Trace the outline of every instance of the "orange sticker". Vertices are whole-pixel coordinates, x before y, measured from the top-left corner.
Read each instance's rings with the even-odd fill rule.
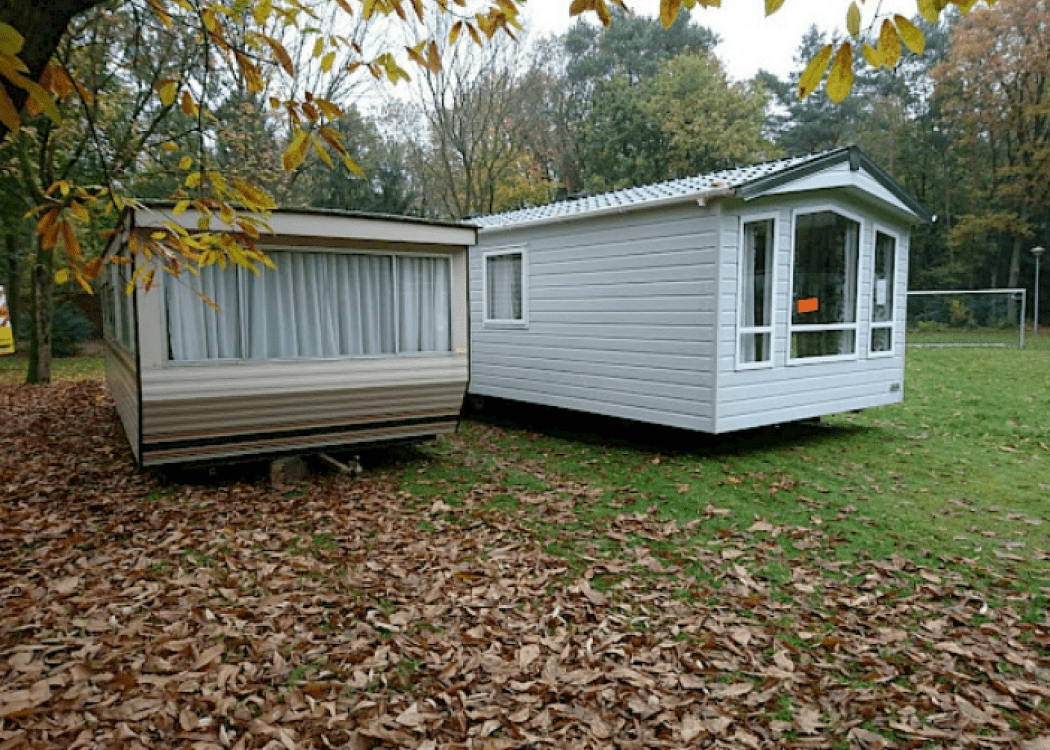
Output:
[[[819,309],[819,302],[818,298],[798,299],[797,306],[797,310],[799,314],[814,312]]]

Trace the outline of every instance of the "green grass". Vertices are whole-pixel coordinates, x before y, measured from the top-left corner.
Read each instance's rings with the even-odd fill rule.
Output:
[[[93,354],[53,359],[52,376],[52,381],[88,379],[101,379],[105,378],[104,359],[101,355]],[[0,355],[0,383],[24,383],[28,367],[28,355],[21,351],[11,355]]]
[[[820,425],[793,425],[714,437],[544,409],[499,409],[463,423],[459,434],[438,442],[399,474],[403,487],[430,504],[440,497],[448,504],[481,486],[489,488],[492,512],[528,514],[528,497],[562,492],[566,483],[581,483],[599,492],[576,508],[578,519],[600,526],[616,516],[655,507],[657,514],[682,524],[704,518],[693,544],[719,544],[720,533],[736,535],[761,520],[770,525],[809,529],[830,536],[838,560],[908,558],[927,569],[945,567],[973,579],[1007,577],[1020,589],[1039,593],[1050,577],[1050,339],[1043,336],[1026,349],[909,349],[903,404],[829,417]],[[537,508],[526,523],[533,533],[550,535],[550,548],[571,557],[570,529]],[[809,556],[809,536],[797,533],[778,537],[779,552],[791,560]],[[783,562],[772,559],[765,572],[779,586],[791,577]],[[726,512],[711,516],[710,506]]]

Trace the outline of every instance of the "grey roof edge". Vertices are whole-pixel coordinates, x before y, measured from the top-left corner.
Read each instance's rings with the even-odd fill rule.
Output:
[[[621,214],[658,207],[693,202],[703,205],[705,201],[717,198],[736,196],[736,188],[716,187],[634,203],[604,206],[555,216],[541,216],[505,224],[491,225],[472,223],[480,232],[488,232],[503,231],[527,227],[573,221],[604,215]]]
[[[322,216],[338,218],[368,219],[404,223],[467,229],[476,227],[468,221],[460,221],[403,215],[324,208],[307,207],[301,208],[293,208],[277,207],[271,213],[287,215]],[[161,210],[174,208],[177,202],[173,200],[161,199],[137,199],[136,203],[147,209]],[[124,211],[134,211],[138,207],[129,205]]]
[[[767,176],[757,178],[740,187],[737,192],[740,197],[746,200],[793,181],[828,168],[841,162],[848,161],[851,171],[863,168],[882,186],[896,197],[924,223],[928,224],[933,222],[933,214],[892,177],[857,146],[849,145],[815,156],[810,160],[798,165]]]

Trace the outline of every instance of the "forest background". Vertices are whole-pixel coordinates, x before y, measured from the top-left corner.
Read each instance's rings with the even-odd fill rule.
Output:
[[[1044,0],[1003,0],[963,15],[949,8],[934,25],[917,15],[913,20],[926,37],[924,55],[903,55],[894,67],[860,67],[847,100],[833,104],[823,90],[801,101],[797,92],[805,64],[832,40],[814,26],[799,42],[795,71],[785,78],[761,70],[752,80],[731,81],[714,51],[719,37],[683,12],[667,30],[659,21],[614,10],[610,27],[579,19],[561,36],[495,35],[483,45],[450,44],[440,50],[441,66],[419,65],[408,79],[378,81],[362,69],[340,69],[337,57],[298,28],[276,23],[272,33],[289,59],[276,61],[293,77],[260,75],[261,88],[237,79],[238,69],[212,69],[208,50],[135,4],[107,2],[75,18],[51,67],[68,79],[50,81],[50,90],[74,95],[57,97],[61,120],[39,115],[0,146],[0,283],[7,288],[16,332],[24,336],[37,219],[26,214],[41,201],[43,187],[117,182],[129,196],[165,199],[181,190],[189,164],[208,162],[227,183],[260,185],[284,208],[312,207],[457,219],[853,144],[860,146],[938,216],[932,225],[916,228],[911,244],[910,287],[917,290],[1032,286],[1036,266],[1027,249],[1048,242],[1050,154],[1050,8]],[[332,123],[359,171],[331,165],[323,148],[308,149],[290,170],[287,158],[298,132],[284,110],[266,105],[268,99],[293,99],[305,92],[339,106],[340,116]],[[362,51],[397,43],[398,26],[317,17],[315,31],[338,23],[341,36]],[[62,238],[88,261],[100,254],[114,215],[86,210],[72,236]],[[454,39],[453,18],[438,13],[426,20],[435,39]],[[210,86],[176,96],[175,81],[210,80]],[[80,288],[69,282],[58,284],[57,295]],[[1050,294],[1041,315],[1050,320]]]

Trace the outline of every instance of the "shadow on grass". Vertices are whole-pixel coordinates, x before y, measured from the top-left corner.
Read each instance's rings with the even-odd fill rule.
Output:
[[[646,452],[713,458],[733,456],[742,457],[752,452],[791,447],[804,444],[812,447],[822,444],[839,442],[873,431],[865,426],[829,424],[818,419],[798,421],[722,434],[712,434],[559,408],[486,397],[482,405],[468,401],[463,416],[476,422],[506,429],[520,429],[550,437],[593,445],[614,446]]]

